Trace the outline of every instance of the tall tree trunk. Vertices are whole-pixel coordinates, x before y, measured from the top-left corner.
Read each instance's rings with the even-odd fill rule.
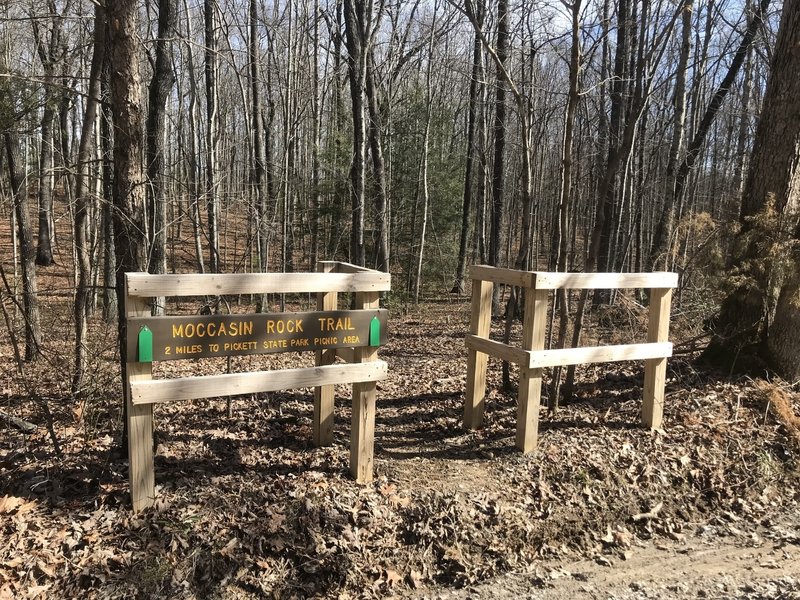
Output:
[[[130,2],[112,2],[108,4],[109,44],[113,77],[111,81],[111,103],[114,120],[114,224],[118,305],[118,317],[119,341],[122,381],[126,380],[127,347],[125,343],[126,337],[126,308],[124,304],[125,273],[146,270],[145,203],[143,157],[144,152],[143,125],[143,99],[140,70],[141,43],[138,28],[138,4]],[[123,402],[123,425],[122,450],[127,453],[127,404]]]
[[[476,6],[475,15],[475,29],[473,44],[472,69],[470,84],[468,112],[466,160],[459,249],[456,275],[452,293],[464,294],[464,280],[466,269],[470,214],[473,203],[473,172],[478,154],[478,148],[476,142],[476,134],[478,115],[479,87],[483,78],[482,68],[483,64],[482,55],[481,29],[484,19],[483,4],[479,2]]]
[[[253,162],[251,168],[251,179],[255,194],[255,218],[258,261],[258,270],[265,273],[268,269],[267,260],[267,196],[265,192],[265,178],[266,172],[263,134],[262,105],[260,82],[260,54],[258,40],[258,0],[250,0],[249,7],[249,30],[248,59],[250,71],[251,105],[252,103],[251,116],[253,143]],[[257,296],[257,311],[262,312],[266,305],[264,295]]]
[[[736,151],[734,155],[733,180],[731,186],[736,194],[740,195],[744,190],[745,167],[747,158],[747,142],[750,135],[750,99],[752,95],[753,83],[753,47],[751,46],[744,63],[744,78],[742,85],[741,113],[739,117],[739,125],[736,137]]]
[[[375,67],[371,49],[366,74],[366,93],[370,118],[369,129],[369,143],[372,160],[375,196],[375,219],[378,233],[377,256],[376,266],[380,271],[389,272],[389,239],[390,225],[388,215],[387,181],[383,145],[383,125],[380,110],[378,92],[374,78]]]
[[[609,262],[612,250],[612,234],[617,206],[618,190],[617,180],[620,166],[626,164],[620,153],[622,145],[623,132],[627,122],[626,117],[629,112],[630,97],[626,92],[629,76],[630,33],[632,28],[630,12],[630,0],[618,0],[617,41],[614,59],[614,75],[610,93],[611,107],[609,137],[609,154],[606,165],[606,184],[600,202],[595,223],[597,242],[595,264],[585,270],[593,270],[598,267],[602,270],[610,270]],[[595,294],[596,303],[607,300],[606,290],[598,290]]]
[[[91,279],[91,264],[89,243],[87,238],[90,201],[91,194],[88,189],[88,164],[91,158],[91,147],[98,105],[100,100],[100,79],[102,74],[106,40],[106,13],[100,4],[95,5],[94,44],[85,110],[79,143],[75,181],[75,208],[74,239],[78,278],[76,289],[74,310],[75,330],[75,360],[71,391],[73,395],[80,393],[83,385],[86,363],[86,343],[88,304]]]
[[[282,229],[282,254],[281,259],[283,272],[292,272],[294,268],[294,219],[297,191],[294,183],[296,158],[297,137],[293,131],[296,121],[296,102],[297,51],[295,39],[295,26],[296,16],[293,6],[290,2],[286,8],[288,24],[286,45],[288,54],[287,61],[286,85],[284,93],[283,112],[284,129],[283,134],[283,194]],[[284,298],[282,295],[281,300],[282,310]]]
[[[742,195],[745,178],[746,152],[751,120],[750,113],[751,95],[753,79],[753,45],[751,44],[745,58],[741,97],[741,111],[739,119],[734,164],[734,170],[732,188],[737,195]],[[752,10],[752,0],[746,0],[746,10]]]
[[[706,353],[707,358],[726,359],[729,364],[745,354],[757,354],[789,381],[800,381],[800,229],[800,103],[796,102],[800,93],[800,0],[787,0],[784,5],[762,111],[757,130],[741,208],[742,230],[738,237],[732,263],[737,266],[732,272],[745,281],[723,301],[714,341]]]
[[[5,145],[10,184],[14,200],[14,212],[16,219],[19,254],[22,269],[22,298],[25,326],[25,361],[31,361],[40,355],[42,336],[38,298],[38,286],[35,268],[36,251],[31,230],[29,213],[28,192],[19,157],[19,141],[16,133],[7,128],[3,134]]]
[[[57,63],[63,52],[62,33],[63,16],[58,11],[54,0],[47,0],[47,7],[51,17],[48,40],[43,38],[40,25],[37,19],[32,19],[31,24],[39,56],[43,69],[43,114],[41,124],[41,142],[38,198],[39,202],[36,265],[49,266],[53,264],[53,232],[51,228],[53,221],[52,209],[53,205],[54,170],[54,122],[56,111],[58,94],[55,85]]]
[[[189,116],[188,121],[190,130],[187,162],[188,184],[190,197],[189,204],[189,214],[193,230],[198,273],[205,273],[205,265],[202,244],[201,193],[201,178],[199,156],[201,151],[200,146],[200,123],[198,103],[198,84],[194,66],[193,44],[190,40],[186,45],[188,67],[189,91]],[[187,38],[191,35],[191,13],[188,8],[188,1],[184,0],[184,10],[186,17]]]
[[[428,40],[428,54],[425,72],[426,108],[425,121],[423,132],[423,144],[420,162],[420,174],[422,193],[422,211],[416,269],[416,275],[414,283],[414,305],[418,304],[422,282],[422,270],[426,238],[427,225],[430,201],[429,178],[429,154],[431,122],[434,102],[434,96],[432,78],[432,68],[434,60],[433,53],[433,42],[436,18],[436,6],[434,6],[434,14],[430,29],[430,36]]]
[[[54,158],[53,145],[54,141],[53,130],[55,111],[50,93],[46,91],[45,96],[43,114],[41,125],[41,143],[39,185],[38,238],[36,258],[36,264],[42,266],[50,266],[54,262],[52,245],[53,239],[51,227],[53,200],[53,180]]]
[[[220,269],[219,226],[219,208],[217,172],[218,119],[217,108],[217,62],[216,39],[216,13],[217,7],[216,0],[204,0],[205,50],[206,118],[206,171],[205,171],[208,244],[209,248],[209,268],[212,273],[218,273]]]
[[[116,262],[114,248],[113,211],[114,202],[113,183],[113,133],[111,109],[108,105],[110,98],[110,52],[106,51],[102,84],[104,103],[102,110],[101,131],[103,188],[102,211],[103,277],[103,317],[108,323],[116,319],[117,301],[115,274]]]
[[[497,65],[494,128],[494,158],[492,178],[492,206],[488,261],[491,266],[499,266],[501,242],[501,233],[504,210],[504,200],[505,182],[504,173],[505,165],[506,105],[506,91],[507,83],[502,73],[505,67],[509,49],[508,16],[508,0],[498,0],[497,33],[496,53],[499,65]],[[496,292],[492,304],[496,304],[497,296]],[[496,291],[500,286],[495,286]]]
[[[155,61],[153,75],[149,86],[148,111],[146,125],[146,159],[148,182],[148,207],[150,255],[149,266],[149,273],[161,274],[166,272],[166,188],[164,158],[165,150],[166,104],[175,82],[175,77],[172,67],[172,38],[176,30],[177,20],[177,7],[174,0],[158,0],[158,29],[155,47]],[[160,301],[157,309],[162,313]]]
[[[350,87],[353,124],[353,146],[350,170],[352,222],[350,261],[362,267],[365,263],[365,252],[364,235],[366,192],[365,187],[366,134],[365,129],[365,110],[364,93],[368,54],[368,34],[372,11],[371,0],[344,0],[344,8],[346,43],[348,51],[348,72]]]
[[[319,53],[319,25],[321,18],[319,0],[314,0],[314,7],[312,32],[312,89],[312,161],[311,169],[313,204],[311,255],[309,270],[314,271],[319,260],[320,243],[319,238],[322,214],[321,165],[320,155],[321,149],[322,109],[322,98],[320,92]]]
[[[682,18],[681,48],[676,73],[676,80],[673,101],[674,116],[672,136],[665,178],[664,205],[655,235],[655,239],[650,260],[653,270],[661,260],[659,254],[664,254],[663,264],[667,266],[668,260],[669,238],[671,226],[667,223],[673,223],[675,216],[675,201],[674,192],[675,176],[679,155],[682,148],[685,135],[686,107],[686,76],[688,68],[691,45],[693,0],[684,0]]]
[[[572,184],[573,145],[575,118],[579,99],[580,55],[580,20],[581,0],[573,0],[570,9],[572,23],[571,34],[571,47],[569,69],[569,88],[565,113],[562,143],[559,196],[557,205],[558,213],[555,230],[556,270],[563,272],[567,271],[569,208],[569,201]],[[565,289],[559,289],[556,296],[556,303],[553,312],[558,308],[559,316],[559,330],[556,348],[565,348],[568,324],[568,311],[567,294]],[[549,412],[557,411],[561,381],[561,367],[557,366],[553,371],[548,402]]]

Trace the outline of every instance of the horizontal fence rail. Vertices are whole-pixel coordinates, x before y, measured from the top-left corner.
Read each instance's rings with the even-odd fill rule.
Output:
[[[250,372],[134,382],[130,385],[133,405],[161,403],[202,398],[231,396],[300,388],[310,388],[322,385],[348,384],[384,380],[388,374],[388,364],[380,360],[367,363],[351,364],[341,364],[263,372]]]
[[[142,273],[130,273],[126,275],[128,284],[128,295],[140,297],[225,295],[244,294],[277,293],[358,292],[378,292],[390,290],[390,275],[382,272],[368,271],[367,272],[321,273],[204,274],[175,274],[153,275]]]
[[[676,288],[679,274],[670,272],[632,273],[576,273],[523,271],[479,265],[470,266],[469,274],[471,279],[532,289],[545,290],[570,289],[614,289],[637,288]]]
[[[531,452],[536,448],[541,391],[542,369],[548,367],[633,360],[645,360],[645,372],[641,421],[650,428],[659,428],[662,422],[667,358],[672,355],[672,345],[668,340],[672,288],[677,287],[678,275],[670,272],[638,273],[569,273],[524,271],[477,265],[470,267],[469,275],[472,280],[472,299],[470,332],[465,339],[468,355],[467,386],[464,411],[464,423],[467,430],[480,427],[484,414],[487,357],[491,356],[520,366],[520,377],[516,440],[518,448],[524,452]],[[549,292],[560,289],[619,289],[624,288],[650,288],[649,320],[646,343],[560,349],[543,349]],[[522,349],[489,339],[493,284],[504,284],[523,288],[525,292],[525,312],[523,320]]]

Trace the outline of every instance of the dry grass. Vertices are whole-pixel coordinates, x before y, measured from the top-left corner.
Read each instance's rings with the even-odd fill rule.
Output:
[[[800,445],[800,416],[797,415],[794,409],[794,404],[800,404],[800,399],[797,394],[790,392],[782,382],[771,382],[760,380],[755,383],[757,389],[766,403],[768,409],[775,417],[779,422],[785,426],[794,440]]]

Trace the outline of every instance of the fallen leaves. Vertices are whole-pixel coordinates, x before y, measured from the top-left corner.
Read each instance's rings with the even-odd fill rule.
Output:
[[[15,514],[22,515],[35,508],[37,502],[34,500],[29,501],[24,498],[6,495],[0,499],[0,514]]]
[[[461,426],[466,358],[462,339],[468,318],[466,304],[426,304],[419,317],[393,322],[394,337],[380,353],[390,364],[390,377],[381,384],[377,410],[375,482],[357,486],[349,477],[349,387],[337,387],[334,445],[324,448],[311,447],[311,394],[288,392],[233,399],[233,416],[227,418],[224,401],[205,400],[158,407],[157,508],[133,517],[127,506],[127,464],[111,451],[115,434],[110,428],[85,441],[75,429],[71,404],[63,410],[65,458],[49,456],[43,431],[29,439],[30,451],[0,442],[0,598],[22,597],[31,590],[49,597],[165,596],[187,597],[226,596],[375,598],[433,585],[466,586],[509,571],[530,572],[540,557],[581,555],[613,569],[636,556],[643,543],[683,543],[688,535],[727,536],[747,544],[799,545],[798,527],[768,520],[800,497],[794,466],[797,459],[785,426],[766,418],[753,385],[699,378],[673,358],[663,433],[640,429],[641,367],[625,364],[578,370],[577,400],[554,415],[541,414],[539,452],[527,457],[515,451],[516,394],[501,391],[499,362],[490,361],[484,427],[468,433]],[[262,368],[287,367],[309,357],[273,356]],[[541,577],[546,582],[570,575],[566,571],[550,570]],[[86,405],[85,423],[96,408]],[[442,314],[454,314],[449,325]]]

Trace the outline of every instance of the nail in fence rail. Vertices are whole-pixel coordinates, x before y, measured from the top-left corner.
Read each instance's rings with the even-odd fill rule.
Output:
[[[477,265],[470,267],[469,275],[472,280],[472,297],[470,331],[464,342],[468,350],[467,371],[467,385],[464,409],[464,427],[476,430],[482,423],[485,405],[486,372],[488,355],[520,366],[516,444],[524,454],[533,451],[537,444],[542,375],[542,369],[551,366],[635,360],[645,360],[645,370],[642,411],[642,423],[649,428],[659,428],[662,422],[667,358],[672,355],[672,345],[668,340],[672,288],[677,286],[678,274],[666,272],[642,273],[569,273],[522,271]],[[550,350],[544,350],[545,330],[549,291],[560,289],[596,289],[650,288],[650,301],[647,343]],[[525,288],[525,311],[523,319],[522,349],[489,339],[493,284],[503,284]]]
[[[353,384],[350,464],[352,476],[360,483],[370,482],[373,475],[374,429],[377,382],[387,377],[387,364],[379,358],[376,345],[348,348],[325,347],[316,351],[315,366],[304,368],[153,380],[151,362],[140,362],[136,354],[128,351],[124,389],[128,418],[129,478],[133,510],[138,512],[152,505],[155,499],[153,448],[153,403],[234,395],[314,386],[313,443],[318,446],[332,444],[333,437],[334,384]],[[317,293],[317,310],[328,313],[337,309],[339,292],[355,292],[356,309],[378,312],[380,291],[390,291],[390,278],[388,274],[340,262],[324,261],[319,263],[317,273],[300,273],[151,275],[144,273],[126,273],[125,278],[125,305],[127,319],[149,317],[152,299],[159,296],[193,296],[280,293]],[[333,364],[337,355],[345,359],[348,364]],[[127,331],[128,337],[139,333]]]

